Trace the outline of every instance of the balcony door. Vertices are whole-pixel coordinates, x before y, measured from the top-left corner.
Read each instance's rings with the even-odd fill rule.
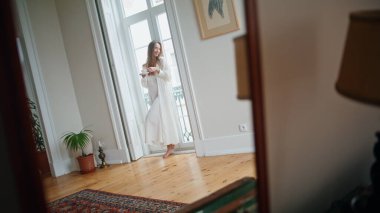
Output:
[[[179,72],[179,67],[181,67],[182,60],[177,60],[176,50],[173,44],[173,34],[170,29],[165,5],[163,0],[118,0],[114,1],[102,0],[100,3],[101,14],[105,27],[107,41],[111,58],[111,63],[115,72],[114,79],[116,86],[121,110],[126,129],[127,134],[129,134],[128,143],[132,158],[137,158],[141,155],[141,151],[145,155],[160,153],[164,151],[161,147],[147,145],[143,142],[144,138],[144,122],[145,116],[150,107],[148,97],[148,91],[140,85],[140,74],[142,66],[146,61],[148,44],[153,40],[157,40],[161,42],[164,56],[171,69],[172,75],[172,88],[180,120],[179,121],[183,138],[183,142],[178,145],[176,151],[194,150],[194,135],[190,124],[190,120]],[[133,157],[135,152],[138,157]]]

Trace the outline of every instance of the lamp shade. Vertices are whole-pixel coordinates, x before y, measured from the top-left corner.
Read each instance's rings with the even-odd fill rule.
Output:
[[[354,12],[350,14],[350,22],[342,60],[339,74],[336,86],[337,91],[343,95],[359,101],[377,105],[380,105],[380,10],[376,10],[372,11],[366,11]]]

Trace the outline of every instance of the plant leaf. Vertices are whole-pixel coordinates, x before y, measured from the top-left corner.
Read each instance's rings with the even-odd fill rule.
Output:
[[[67,148],[68,149],[74,151],[82,150],[82,155],[86,155],[83,151],[86,146],[91,142],[92,132],[91,130],[86,129],[82,129],[79,133],[71,132],[66,133],[66,134],[61,137]]]

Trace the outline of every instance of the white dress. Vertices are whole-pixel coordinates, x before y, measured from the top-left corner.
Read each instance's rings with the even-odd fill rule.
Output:
[[[157,65],[156,68],[160,70],[159,74],[151,76],[146,75],[145,77],[141,79],[142,86],[147,88],[151,106],[145,118],[145,143],[152,145],[165,146],[171,144],[178,144],[182,139],[179,124],[178,114],[172,91],[170,70],[163,58],[161,58],[162,66]],[[143,68],[142,73],[147,72]]]

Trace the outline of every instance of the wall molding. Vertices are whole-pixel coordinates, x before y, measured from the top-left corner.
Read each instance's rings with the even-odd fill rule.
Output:
[[[178,63],[179,67],[179,73],[181,78],[181,82],[184,92],[192,130],[194,140],[194,144],[195,150],[198,156],[204,155],[204,151],[202,141],[204,139],[204,135],[197,106],[193,85],[189,70],[190,70],[185,50],[184,43],[182,39],[182,33],[178,17],[179,17],[177,6],[174,0],[166,0],[165,3],[169,26],[171,31],[178,36],[173,36],[173,44],[175,48],[176,52],[177,60],[183,63]]]
[[[25,0],[16,0],[18,15],[20,21],[21,29],[26,48],[27,54],[27,58],[29,62],[30,67],[37,98],[37,102],[41,112],[41,118],[45,133],[46,137],[46,144],[47,154],[49,162],[51,172],[54,177],[62,175],[63,167],[62,161],[64,160],[60,152],[59,139],[57,135],[55,126],[49,102],[46,88],[46,84],[44,80],[42,72],[36,45],[29,14],[27,4]]]
[[[106,156],[105,160],[107,164],[122,164],[127,162],[124,155],[122,150],[113,149],[109,150],[105,149],[104,152]],[[98,156],[96,156],[96,157],[98,161]],[[100,164],[100,159],[99,162]]]
[[[101,30],[101,26],[99,21],[97,13],[96,2],[91,0],[86,0],[86,4],[93,38],[99,65],[101,75],[103,82],[106,98],[109,110],[115,136],[118,150],[123,150],[121,158],[127,162],[131,162],[131,159],[128,148],[126,144],[126,139],[124,130],[120,116],[119,111],[120,111],[119,106],[117,100],[117,96],[114,90],[112,78],[110,68],[108,65],[108,60],[106,48],[103,41],[103,35]]]
[[[245,134],[229,136],[213,138],[206,139],[202,141],[204,151],[204,155],[202,156],[212,156],[232,154],[248,153],[252,153],[255,152],[254,143],[254,135],[255,134],[251,133],[249,134]],[[197,156],[201,156],[199,155],[197,154]]]

